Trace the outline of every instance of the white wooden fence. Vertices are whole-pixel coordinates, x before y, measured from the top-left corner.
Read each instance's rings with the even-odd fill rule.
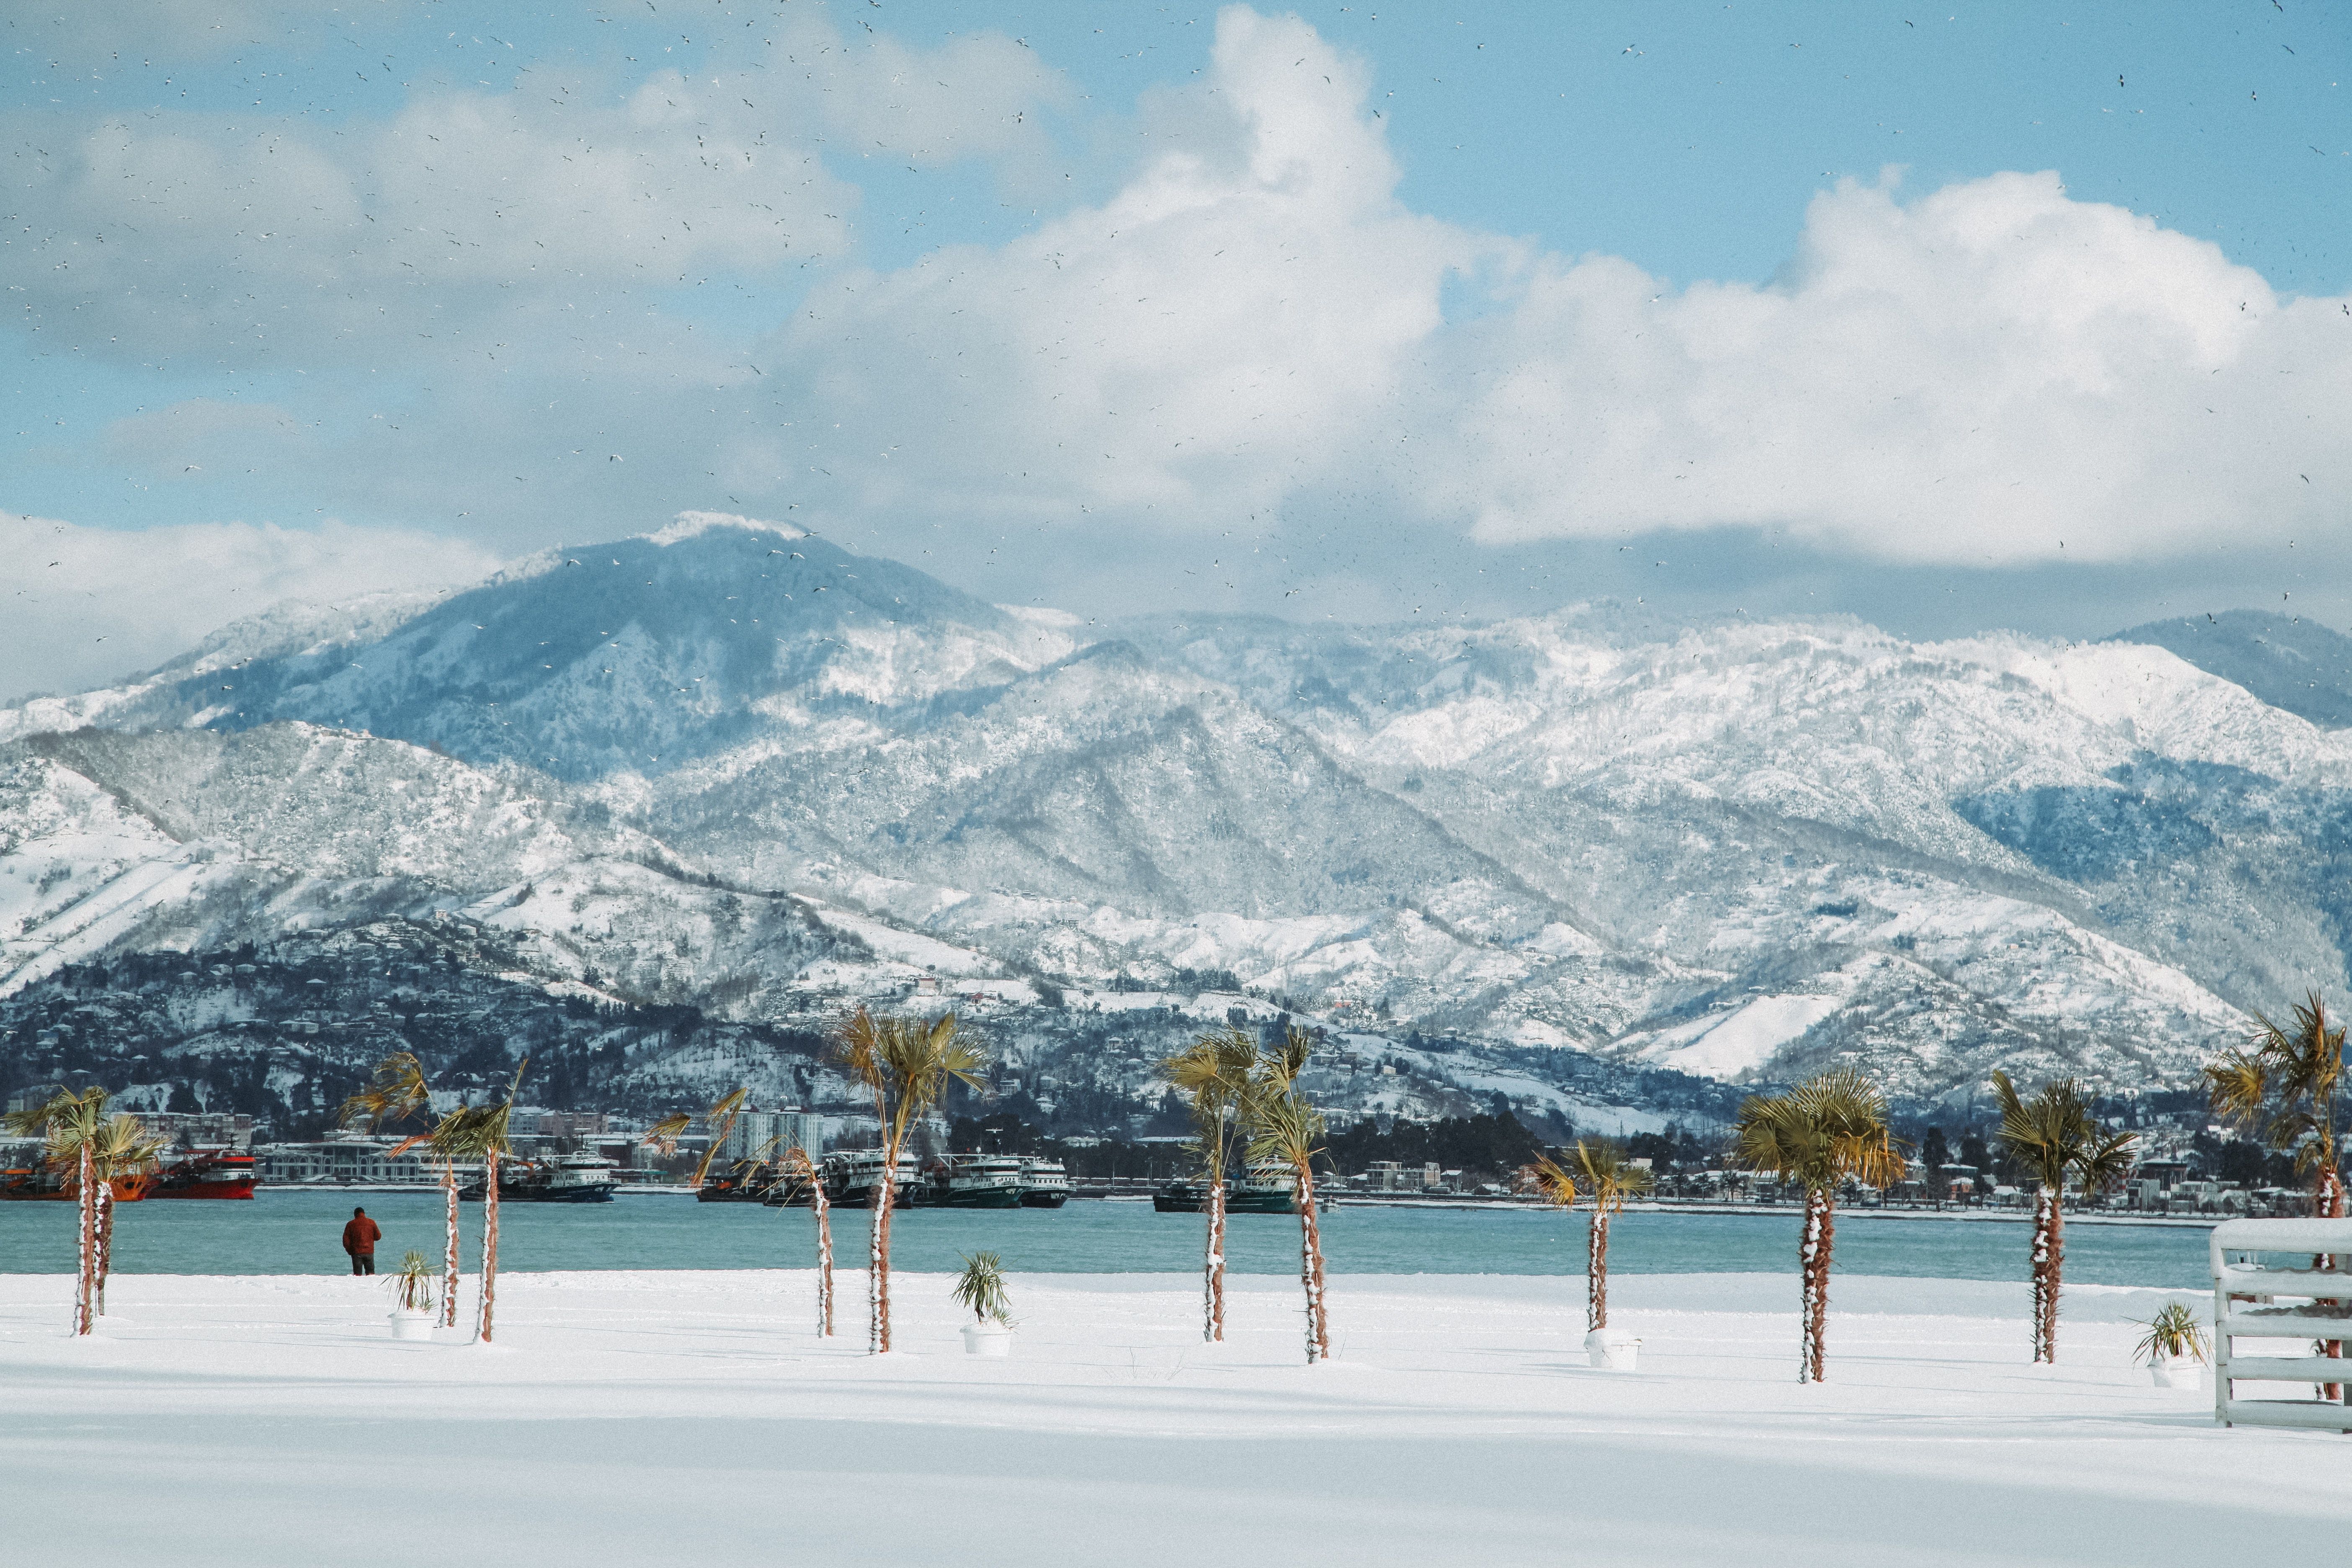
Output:
[[[2352,1361],[2314,1353],[2314,1342],[2352,1342],[2352,1219],[2238,1219],[2215,1226],[2209,1245],[2214,1288],[2213,1364],[2216,1415],[2221,1423],[2352,1430]],[[2300,1342],[2281,1352],[2239,1354],[2235,1341]],[[2238,1384],[2301,1384],[2292,1396],[2273,1385],[2272,1397],[2240,1398]],[[2311,1267],[2319,1256],[2332,1257],[2335,1270]],[[2336,1399],[2323,1398],[2319,1390],[2332,1384],[2338,1389]]]

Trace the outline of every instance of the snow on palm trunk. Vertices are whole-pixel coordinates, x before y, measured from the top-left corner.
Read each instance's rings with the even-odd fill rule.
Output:
[[[869,1353],[886,1353],[891,1349],[888,1287],[890,1220],[895,1200],[895,1172],[889,1169],[891,1151],[885,1149],[885,1167],[869,1194],[871,1215],[869,1232]]]
[[[1825,1380],[1825,1323],[1833,1235],[1833,1199],[1826,1187],[1809,1187],[1806,1192],[1801,1258],[1801,1384]]]
[[[1611,1216],[1605,1208],[1596,1208],[1588,1234],[1588,1331],[1607,1327],[1607,1266],[1608,1229]]]
[[[96,1248],[96,1214],[97,1203],[93,1155],[88,1141],[84,1141],[79,1155],[78,1180],[79,1269],[75,1317],[75,1334],[89,1334],[93,1330]]]
[[[495,1150],[486,1154],[485,1166],[483,1253],[480,1312],[478,1338],[483,1342],[492,1342],[499,1231],[499,1198],[498,1157]]]
[[[1206,1204],[1206,1251],[1204,1268],[1204,1342],[1218,1342],[1223,1340],[1223,1310],[1225,1207],[1223,1184],[1221,1178],[1209,1182]]]
[[[1311,1364],[1330,1355],[1325,1300],[1323,1260],[1320,1249],[1314,1183],[1310,1167],[1304,1161],[1297,1165],[1297,1184],[1294,1199],[1302,1225],[1302,1276],[1307,1305],[1307,1361]]]
[[[2332,1159],[2323,1154],[2315,1198],[2314,1215],[2323,1218],[2342,1218],[2346,1214],[2347,1195],[2341,1176]],[[2327,1340],[2316,1342],[2318,1353],[2332,1360],[2343,1357],[2343,1341]],[[2330,1384],[2320,1385],[2320,1397],[2328,1400],[2345,1399],[2347,1385]],[[2314,1268],[2333,1271],[2336,1267],[2336,1255],[2323,1254],[2314,1257]],[[2329,1300],[2326,1305],[2339,1305],[2340,1301]]]
[[[457,1321],[457,1300],[460,1279],[459,1197],[452,1162],[445,1159],[442,1181],[446,1206],[443,1326],[455,1328]]]
[[[817,1313],[820,1337],[832,1337],[834,1331],[833,1243],[830,1231],[829,1203],[821,1177],[814,1174],[812,1167],[812,1203],[818,1243]]]
[[[113,1218],[113,1195],[110,1181],[101,1180],[97,1183],[93,1197],[96,1207],[96,1254],[93,1264],[94,1299],[95,1316],[106,1316],[106,1290],[110,1264],[110,1250]]]
[[[2037,1193],[2032,1266],[2034,1348],[2034,1362],[2054,1363],[2059,1300],[2063,1279],[2063,1223],[2059,1194],[2045,1185]]]

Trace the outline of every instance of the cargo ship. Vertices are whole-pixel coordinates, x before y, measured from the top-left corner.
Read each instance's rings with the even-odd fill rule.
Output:
[[[0,1201],[79,1201],[79,1184],[68,1179],[69,1173],[54,1172],[44,1167],[12,1167],[0,1170]],[[108,1184],[113,1202],[137,1202],[148,1196],[154,1179],[152,1172],[112,1179]]]

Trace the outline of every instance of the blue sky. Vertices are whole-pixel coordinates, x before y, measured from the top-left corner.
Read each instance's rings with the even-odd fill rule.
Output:
[[[269,598],[454,580],[526,550],[645,531],[687,508],[787,518],[1013,600],[1109,615],[1171,604],[1344,617],[1527,612],[1606,594],[1676,613],[1853,613],[1916,636],[2009,625],[2069,637],[2228,604],[2306,609],[2343,624],[2352,397],[2352,128],[2348,13],[2312,5],[1320,6],[1273,8],[944,5],[312,5],[170,3],[101,8],[0,6],[9,332],[0,467],[0,583],[15,623],[12,690],[100,679]]]

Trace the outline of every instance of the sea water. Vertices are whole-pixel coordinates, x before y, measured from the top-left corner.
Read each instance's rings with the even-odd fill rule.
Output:
[[[412,1248],[440,1258],[445,1208],[438,1190],[366,1193],[262,1188],[253,1201],[152,1200],[118,1207],[112,1267],[121,1273],[290,1274],[345,1271],[340,1229],[361,1204],[383,1230],[375,1258],[383,1268]],[[604,1205],[502,1205],[500,1267],[519,1270],[810,1268],[814,1260],[814,1226],[810,1211],[634,1194]],[[954,1269],[962,1253],[992,1248],[1013,1270],[1074,1273],[1181,1272],[1199,1268],[1203,1246],[1201,1215],[1155,1213],[1148,1202],[1072,1200],[1063,1210],[905,1210],[893,1217],[893,1266],[919,1272]],[[1327,1268],[1333,1273],[1557,1275],[1582,1272],[1589,1216],[1538,1208],[1342,1206],[1320,1217]],[[2014,1280],[2027,1279],[2028,1225],[1974,1218],[1901,1217],[1853,1209],[1836,1216],[1835,1267],[1850,1274]],[[1610,1262],[1613,1272],[1785,1272],[1796,1268],[1800,1220],[1793,1208],[1743,1214],[1630,1211],[1613,1221]],[[2066,1279],[2074,1283],[2200,1288],[2210,1282],[2203,1227],[2071,1225],[2065,1236]],[[0,1272],[70,1272],[73,1267],[75,1205],[0,1202]],[[1286,1273],[1298,1268],[1299,1225],[1290,1215],[1234,1215],[1228,1223],[1228,1268],[1242,1273]],[[868,1214],[861,1209],[835,1209],[832,1226],[837,1268],[863,1266]],[[462,1205],[465,1270],[478,1261],[481,1205]]]

